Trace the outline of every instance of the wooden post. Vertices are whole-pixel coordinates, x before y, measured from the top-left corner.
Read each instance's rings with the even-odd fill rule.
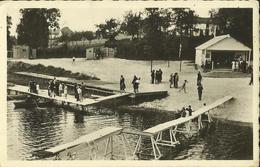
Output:
[[[141,144],[141,139],[142,141],[141,137],[142,139],[141,135],[140,135],[138,140],[133,154],[134,157],[136,153],[139,152],[139,151]]]

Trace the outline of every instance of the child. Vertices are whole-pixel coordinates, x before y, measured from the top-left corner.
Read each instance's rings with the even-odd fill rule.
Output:
[[[189,82],[186,80],[184,80],[184,82],[182,86],[179,90],[179,92],[183,90],[184,90],[185,94],[186,92],[186,84]]]

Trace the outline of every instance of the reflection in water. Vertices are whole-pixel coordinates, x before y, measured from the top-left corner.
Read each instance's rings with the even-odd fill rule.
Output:
[[[8,159],[25,160],[38,159],[38,152],[54,146],[72,141],[83,135],[88,134],[96,130],[109,126],[119,126],[131,131],[141,131],[158,124],[164,122],[174,119],[174,115],[173,114],[154,112],[130,112],[132,113],[114,111],[111,109],[104,109],[107,114],[102,114],[87,115],[82,112],[71,112],[67,109],[57,108],[48,108],[45,110],[37,110],[33,108],[29,109],[14,109],[12,102],[8,102],[8,113],[7,117],[8,125]],[[182,144],[174,148],[165,147],[161,148],[164,155],[163,159],[252,159],[252,128],[248,127],[242,127],[225,123],[219,121],[215,121],[215,126],[211,129],[210,133],[207,132],[202,135],[195,135],[191,138],[187,139],[182,135],[179,136]],[[125,135],[133,147],[138,137],[133,135]],[[122,147],[120,143],[114,142],[116,143],[115,147],[120,151]],[[144,140],[143,143],[149,146],[149,140]]]

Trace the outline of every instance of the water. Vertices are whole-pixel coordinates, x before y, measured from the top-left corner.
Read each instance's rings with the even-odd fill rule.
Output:
[[[77,112],[71,112],[70,110],[56,107],[48,108],[45,110],[38,110],[34,108],[26,109],[14,109],[13,103],[9,101],[8,103],[7,122],[8,134],[7,138],[8,144],[8,159],[13,160],[29,160],[40,159],[39,154],[38,156],[39,151],[64,143],[72,141],[83,135],[90,133],[103,127],[112,126],[122,127],[128,130],[142,131],[157,124],[171,120],[175,117],[173,114],[154,112],[129,112],[115,111],[110,114],[100,114],[88,115]],[[230,124],[215,120],[210,133],[208,132],[201,135],[195,135],[191,138],[187,140],[181,140],[181,144],[174,148],[164,147],[161,149],[164,156],[162,159],[172,160],[191,159],[207,159],[205,160],[215,159],[219,160],[252,159],[253,155],[252,134],[253,136],[252,128],[248,127]],[[131,144],[131,150],[133,151],[138,136],[132,135],[125,135]],[[120,142],[116,140],[115,150],[123,154]],[[101,143],[99,146],[100,150],[105,146]],[[82,157],[86,159],[87,153],[85,156],[83,151]],[[180,135],[180,139],[184,139],[184,137]],[[111,109],[107,109],[106,110],[111,111]]]

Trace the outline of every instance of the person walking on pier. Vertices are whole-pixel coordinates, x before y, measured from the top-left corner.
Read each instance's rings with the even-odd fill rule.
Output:
[[[36,83],[36,92],[34,93],[39,94],[40,89],[39,84],[40,83]]]
[[[186,80],[184,80],[184,82],[182,86],[179,90],[179,92],[183,90],[184,90],[185,94],[186,92],[186,84],[189,82]]]
[[[137,79],[135,83],[136,93],[140,92],[139,91],[140,79],[140,77],[138,78]]]
[[[186,107],[186,109],[189,113],[189,116],[192,116],[192,114],[193,111],[190,104],[187,109]]]
[[[66,100],[67,98],[67,85],[64,85],[64,96]]]
[[[132,81],[133,89],[134,89],[134,93],[136,93],[136,82],[137,78],[135,74],[134,77]]]
[[[76,83],[74,86],[74,92],[75,98],[78,102],[78,93],[77,89],[78,87]]]
[[[77,89],[78,95],[78,97],[77,101],[81,101],[82,102],[83,101],[82,96],[82,90],[80,86],[79,85]]]
[[[82,102],[84,100],[84,96],[86,91],[85,89],[85,85],[83,81],[81,84],[82,98]]]
[[[59,85],[59,96],[62,96],[63,92],[63,84],[61,82]]]
[[[199,70],[197,77],[197,84],[198,86],[200,82],[201,84],[202,78],[202,76]]]
[[[120,80],[120,90],[121,94],[125,93],[126,91],[125,92],[126,87],[125,82],[125,77],[124,79],[123,75],[121,75]]]
[[[202,98],[202,92],[203,88],[202,83],[199,83],[197,88],[198,92],[198,95],[200,102]]]

